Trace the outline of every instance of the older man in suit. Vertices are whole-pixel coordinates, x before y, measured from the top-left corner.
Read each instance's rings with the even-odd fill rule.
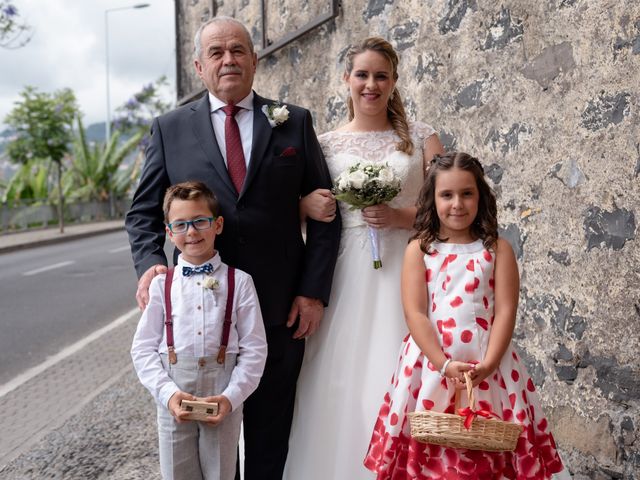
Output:
[[[226,228],[215,242],[223,261],[253,275],[266,327],[269,352],[266,368],[260,386],[244,405],[245,475],[246,480],[281,479],[288,449],[288,439],[294,403],[295,387],[304,351],[304,338],[314,333],[328,301],[340,234],[340,216],[329,223],[307,220],[306,245],[301,234],[299,199],[316,188],[331,188],[331,180],[307,110],[291,105],[282,110],[276,102],[261,97],[251,90],[258,60],[249,33],[243,24],[229,17],[217,17],[200,26],[195,38],[195,69],[209,92],[204,98],[154,119],[142,177],[126,220],[136,270],[140,278],[136,297],[141,308],[147,303],[149,284],[154,275],[165,271],[167,262],[163,252],[164,234],[162,200],[166,187],[189,179],[203,181],[217,194]]]

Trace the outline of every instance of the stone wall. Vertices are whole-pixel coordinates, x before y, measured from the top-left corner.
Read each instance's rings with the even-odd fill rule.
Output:
[[[640,208],[640,3],[635,0],[509,0],[499,3],[475,0],[345,0],[337,18],[262,60],[259,64],[255,87],[261,95],[309,107],[314,115],[318,133],[345,123],[346,85],[341,81],[343,56],[349,43],[369,35],[384,35],[401,52],[400,86],[409,116],[433,124],[447,148],[471,152],[482,160],[499,196],[501,232],[515,246],[522,276],[521,303],[514,339],[538,387],[560,448],[576,479],[635,478],[640,475],[640,370],[638,366],[640,311],[640,254],[638,231]],[[181,54],[179,96],[183,98],[201,88],[192,66],[190,39],[204,14],[233,15],[250,25],[256,45],[261,46],[260,2],[256,0],[176,0],[179,7],[178,37]],[[268,36],[273,41],[329,8],[328,0],[280,0],[267,2]]]

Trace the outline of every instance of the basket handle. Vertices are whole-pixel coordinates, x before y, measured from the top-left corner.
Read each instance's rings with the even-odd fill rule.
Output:
[[[474,397],[472,384],[472,380],[468,372],[463,372],[467,393],[469,407],[473,410],[475,410],[475,401]],[[457,412],[460,408],[460,398],[462,390],[460,389],[456,389],[455,398],[455,411]]]

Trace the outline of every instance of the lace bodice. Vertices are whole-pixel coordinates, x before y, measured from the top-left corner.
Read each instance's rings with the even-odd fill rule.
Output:
[[[414,143],[414,154],[410,156],[395,149],[400,139],[394,130],[370,132],[347,132],[331,131],[323,134],[318,137],[333,180],[348,167],[358,162],[363,161],[388,164],[402,180],[402,191],[388,204],[395,208],[406,207],[414,205],[423,182],[423,150],[425,139],[435,132],[433,128],[421,122],[410,122],[409,127],[411,136]],[[350,211],[347,205],[340,203],[343,228],[365,225],[359,211]]]

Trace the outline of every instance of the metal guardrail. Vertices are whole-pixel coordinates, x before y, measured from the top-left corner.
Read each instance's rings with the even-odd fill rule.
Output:
[[[30,200],[0,204],[0,234],[36,229],[41,229],[58,225],[57,210],[56,205],[52,204],[47,200]],[[130,207],[131,199],[116,199],[112,215],[110,215],[110,205],[108,201],[102,202],[72,202],[64,205],[64,217],[65,224],[87,223],[97,221],[123,217]]]

